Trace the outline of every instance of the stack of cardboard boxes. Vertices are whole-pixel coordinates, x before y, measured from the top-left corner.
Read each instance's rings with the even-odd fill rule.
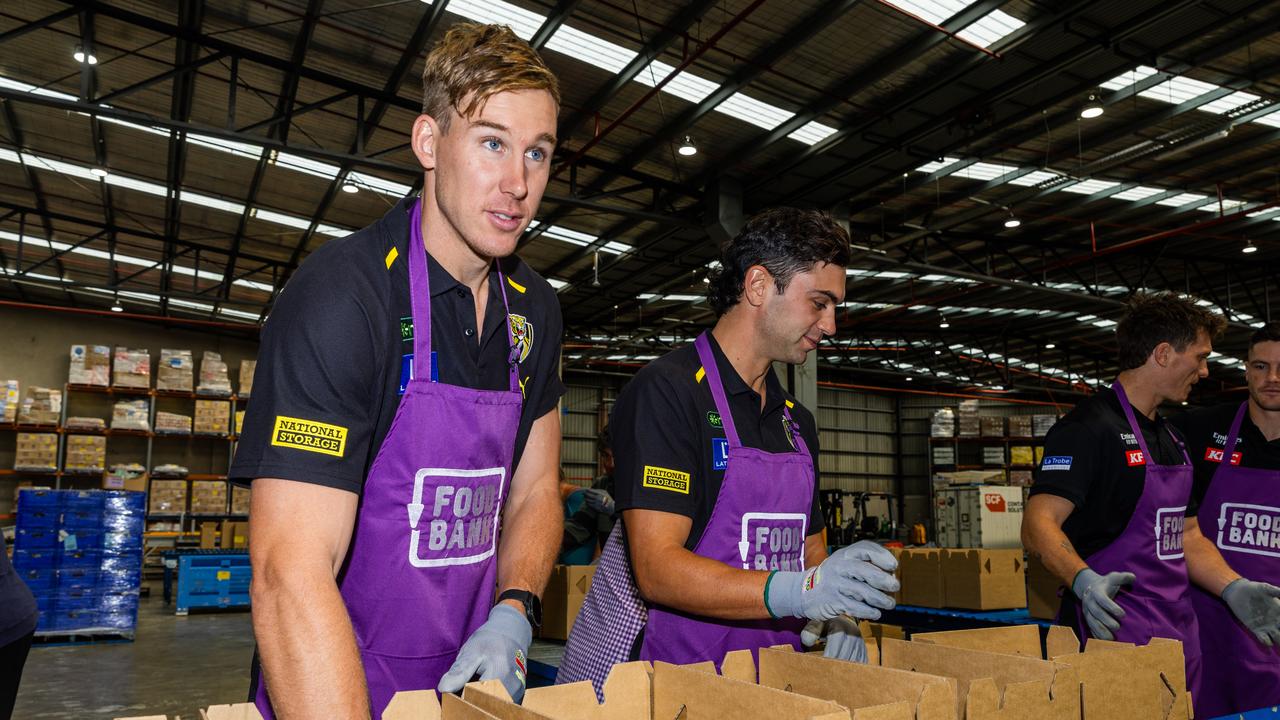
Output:
[[[235,515],[248,515],[250,510],[251,489],[237,485],[233,485],[231,489],[231,503],[230,514]]]
[[[162,411],[156,412],[155,431],[158,434],[182,434],[189,435],[192,431],[192,417],[190,416]]]
[[[566,641],[592,582],[596,566],[592,565],[555,565],[542,599],[543,611],[543,620],[539,637]]]
[[[981,419],[978,408],[978,400],[966,400],[959,403],[957,411],[957,437],[981,437]]]
[[[241,521],[224,521],[220,523],[211,521],[199,523],[200,543],[200,549],[232,549],[247,548],[249,537],[248,523]]]
[[[191,392],[193,388],[194,368],[194,361],[190,350],[162,348],[160,362],[157,373],[156,390],[180,392]]]
[[[109,383],[110,377],[111,351],[108,346],[98,345],[72,345],[70,349],[70,363],[68,379],[69,384],[106,387]]]
[[[199,434],[225,436],[229,433],[230,403],[226,401],[214,400],[195,400],[194,433]]]
[[[192,480],[191,485],[191,494],[190,513],[195,514],[208,514],[221,515],[227,513],[228,501],[227,482],[220,480]]]
[[[146,431],[150,430],[149,407],[148,401],[144,399],[121,401],[114,403],[111,425],[112,430],[129,430]]]
[[[14,469],[26,471],[53,472],[57,470],[58,436],[54,433],[24,433],[17,433],[15,462]]]
[[[1012,438],[1029,438],[1033,436],[1032,431],[1032,416],[1025,415],[1013,416],[1007,418],[1008,428],[1008,436]]]
[[[149,514],[183,515],[187,510],[188,482],[183,480],[151,479],[149,493]]]
[[[961,549],[920,548],[903,550],[899,557],[900,587],[900,604],[919,607],[982,610],[1011,609],[1026,607],[1027,597],[1023,550]]]
[[[68,435],[66,439],[66,453],[64,470],[68,472],[92,474],[102,474],[105,470],[106,438],[101,436]]]
[[[17,423],[25,425],[57,425],[61,421],[62,400],[62,390],[40,387],[28,387],[17,417]]]
[[[16,422],[20,404],[19,381],[15,380],[0,381],[0,423],[7,423],[11,424]]]
[[[151,372],[149,351],[145,349],[131,349],[117,346],[114,350],[112,372],[112,386],[119,387],[146,389],[150,388],[150,380]]]
[[[203,395],[222,396],[231,396],[231,388],[227,365],[223,362],[219,353],[209,351],[205,351],[202,355],[200,370],[200,377],[196,392]]]
[[[242,398],[246,398],[250,397],[256,365],[256,360],[242,360],[239,371],[239,387],[238,396]]]

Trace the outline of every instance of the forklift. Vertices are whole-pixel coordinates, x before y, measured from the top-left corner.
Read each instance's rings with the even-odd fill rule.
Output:
[[[897,540],[898,522],[895,518],[896,508],[896,496],[891,493],[855,491],[836,489],[825,489],[820,491],[820,503],[828,536],[828,545],[836,547],[850,545],[863,540],[885,542]],[[887,514],[881,515],[871,513],[870,506],[874,500],[883,502]],[[849,520],[845,521],[845,498],[850,500],[851,510]]]

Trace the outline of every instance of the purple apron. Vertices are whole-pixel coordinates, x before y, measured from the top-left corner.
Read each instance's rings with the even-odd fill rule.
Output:
[[[628,661],[637,635],[644,630],[639,656],[643,660],[685,664],[711,660],[719,665],[727,651],[789,644],[800,650],[799,634],[806,621],[794,618],[771,620],[726,620],[698,617],[660,606],[646,606],[635,589],[620,524],[612,532],[593,583],[568,640],[557,683],[591,680],[600,696],[605,678],[613,664]],[[815,486],[814,462],[787,409],[783,410],[798,451],[777,454],[741,445],[709,341],[705,332],[694,341],[728,441],[727,468],[711,517],[693,552],[737,568],[756,570],[803,571],[805,542]]]
[[[1137,576],[1133,585],[1122,589],[1114,599],[1126,612],[1115,635],[1115,641],[1146,645],[1154,636],[1182,641],[1186,667],[1187,686],[1194,698],[1198,697],[1201,659],[1196,618],[1189,599],[1189,581],[1182,545],[1185,512],[1192,485],[1193,469],[1182,441],[1173,436],[1182,451],[1185,465],[1157,465],[1149,450],[1123,387],[1117,382],[1113,387],[1141,451],[1126,451],[1126,460],[1132,465],[1145,464],[1145,479],[1143,492],[1125,530],[1109,545],[1086,559],[1088,567],[1102,575],[1112,572],[1132,572]],[[1076,624],[1082,639],[1090,636],[1081,609],[1077,613]]]
[[[435,688],[452,664],[463,642],[484,622],[493,604],[496,584],[496,550],[502,506],[509,480],[522,399],[513,349],[508,389],[495,391],[471,389],[432,382],[427,371],[411,377],[391,425],[366,478],[345,569],[338,584],[350,617],[367,681],[372,717],[379,717],[395,692]],[[414,358],[431,358],[431,313],[427,258],[420,228],[421,200],[413,205],[408,263],[414,328]],[[265,684],[260,679],[255,703],[266,719],[273,718]],[[505,278],[497,271],[506,313]]]
[[[1248,400],[1240,408],[1229,431],[1218,470],[1213,477],[1198,514],[1200,530],[1219,550],[1230,567],[1247,579],[1280,585],[1280,470],[1238,467],[1232,461],[1242,422],[1248,407]],[[1221,599],[1198,588],[1192,588],[1192,603],[1199,620],[1201,648],[1205,659],[1201,694],[1193,697],[1197,717],[1213,717],[1280,705],[1280,648],[1262,646]]]

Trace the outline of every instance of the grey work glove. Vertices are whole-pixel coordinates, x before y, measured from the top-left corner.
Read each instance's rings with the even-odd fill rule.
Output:
[[[1114,640],[1114,634],[1120,627],[1120,621],[1125,617],[1125,612],[1113,599],[1123,586],[1132,584],[1136,579],[1133,573],[1112,572],[1103,576],[1088,568],[1078,572],[1072,583],[1072,591],[1081,601],[1086,622],[1091,634],[1095,638],[1106,640]]]
[[[766,584],[764,600],[767,608],[774,617],[794,617],[825,621],[846,614],[860,619],[879,620],[881,609],[892,609],[896,602],[885,593],[897,592],[900,583],[892,574],[898,562],[888,550],[876,543],[865,540],[836,551],[817,567],[807,571],[775,572]]]
[[[612,516],[616,510],[615,501],[607,491],[597,488],[585,489],[585,503],[592,510]]]
[[[1244,578],[1238,578],[1227,585],[1222,594],[1222,598],[1234,614],[1249,630],[1262,645],[1269,647],[1280,645],[1280,588],[1267,583],[1251,581]]]
[[[532,629],[524,613],[503,602],[491,609],[488,620],[463,644],[454,663],[439,682],[438,689],[440,693],[457,693],[478,674],[480,680],[499,679],[517,704],[522,700],[526,686],[526,654],[532,638]]]
[[[801,632],[801,642],[806,647],[813,647],[822,637],[826,640],[824,657],[867,664],[868,658],[866,644],[860,633],[857,621],[846,616],[840,616],[826,621],[811,620]]]

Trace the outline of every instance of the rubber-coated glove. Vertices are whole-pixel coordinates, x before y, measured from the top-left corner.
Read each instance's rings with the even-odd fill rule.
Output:
[[[532,628],[524,613],[505,603],[500,603],[492,609],[486,622],[474,632],[461,648],[455,661],[447,673],[440,680],[438,690],[442,693],[457,693],[478,674],[480,680],[499,679],[517,704],[522,700],[526,686],[526,654],[532,638]]]
[[[616,510],[615,501],[607,491],[597,488],[585,489],[585,503],[591,509],[612,516]]]
[[[817,567],[806,571],[774,572],[766,584],[764,600],[767,608],[774,617],[795,617],[826,621],[844,614],[860,619],[879,620],[881,609],[892,609],[896,602],[885,593],[897,592],[900,583],[892,574],[898,562],[889,551],[873,541],[865,540],[836,551]]]
[[[1072,584],[1072,591],[1081,601],[1086,622],[1092,637],[1105,640],[1114,640],[1114,634],[1120,627],[1120,622],[1126,613],[1113,599],[1123,586],[1132,584],[1136,579],[1134,573],[1111,572],[1104,576],[1086,567],[1078,572]]]
[[[1223,599],[1236,617],[1252,632],[1257,640],[1265,646],[1270,647],[1280,645],[1280,588],[1267,583],[1251,581],[1244,578],[1238,578],[1227,585],[1222,594]]]
[[[801,632],[801,642],[806,647],[813,647],[822,637],[826,640],[824,657],[834,659],[851,661],[865,664],[868,660],[866,644],[860,633],[857,621],[846,616],[840,616],[826,621],[811,620]]]

